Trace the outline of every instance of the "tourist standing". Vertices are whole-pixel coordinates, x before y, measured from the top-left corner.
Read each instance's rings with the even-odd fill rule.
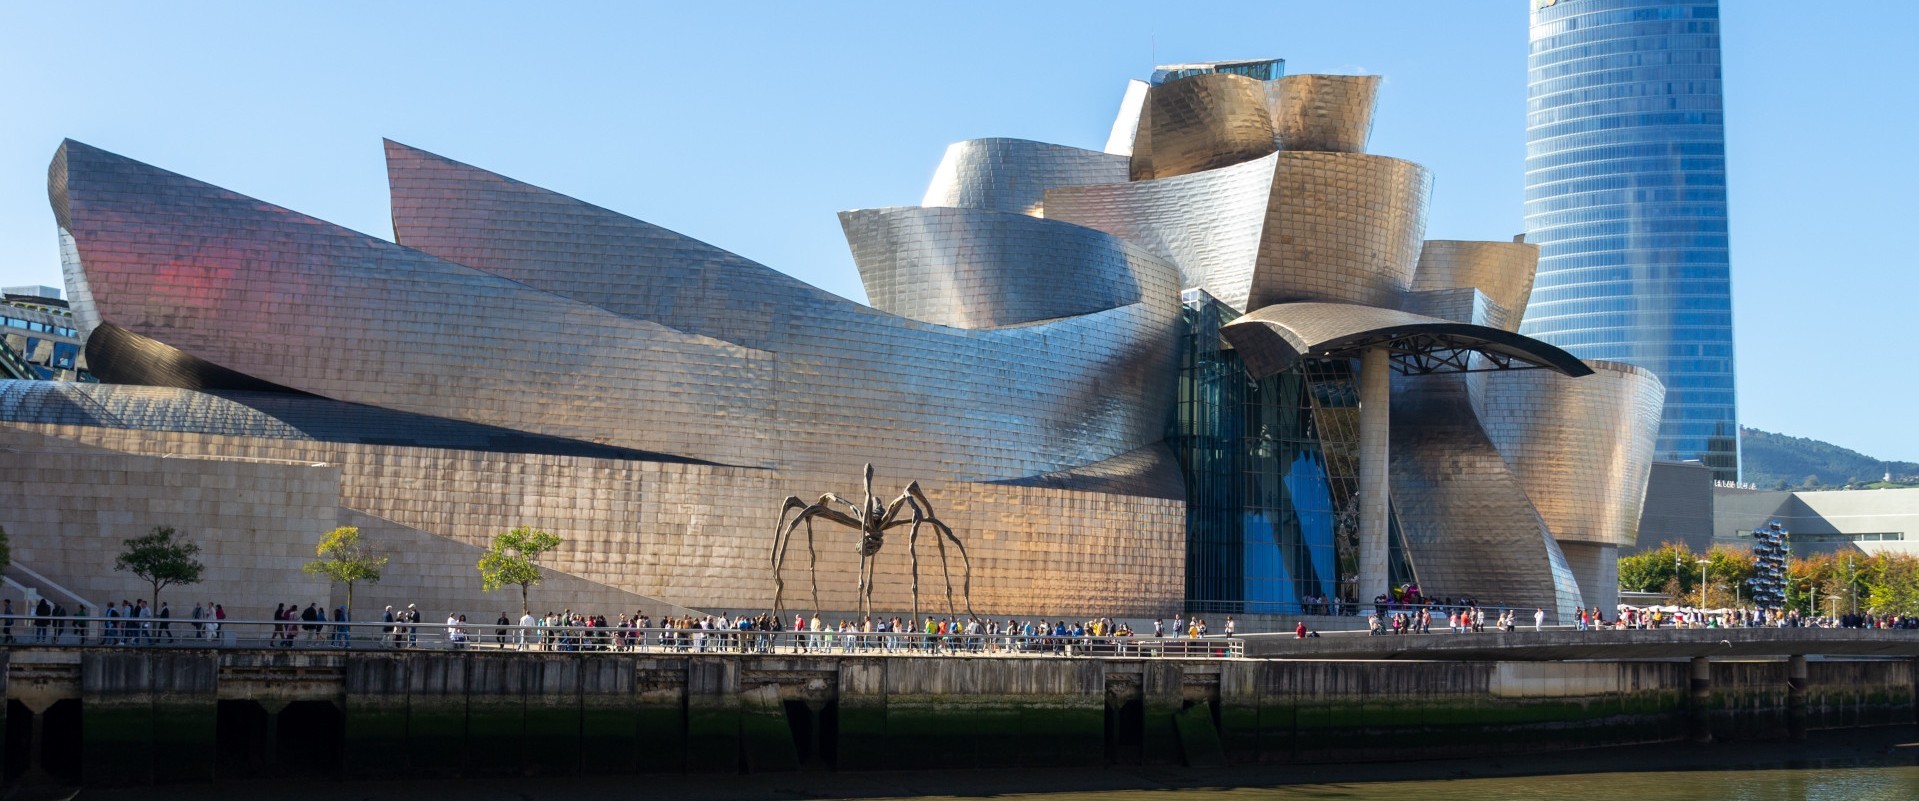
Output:
[[[1534,616],[1536,632],[1543,631],[1543,623],[1545,616],[1542,608],[1536,608]]]

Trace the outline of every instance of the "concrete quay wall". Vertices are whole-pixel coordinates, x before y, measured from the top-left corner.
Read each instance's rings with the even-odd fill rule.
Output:
[[[359,777],[533,775],[639,772],[705,773],[1160,763],[1206,765],[1415,759],[1707,739],[1789,739],[1814,729],[1914,723],[1914,660],[1723,662],[1506,662],[1186,661],[965,657],[447,652],[354,653],[20,648],[4,652],[7,698],[5,766],[10,778],[101,785],[157,783],[298,772]]]

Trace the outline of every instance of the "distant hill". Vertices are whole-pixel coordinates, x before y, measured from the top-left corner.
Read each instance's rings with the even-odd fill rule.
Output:
[[[1869,488],[1877,486],[1908,486],[1919,484],[1919,463],[1878,460],[1852,450],[1825,442],[1741,427],[1742,471],[1744,480],[1763,489],[1812,488]],[[1891,473],[1893,481],[1889,484],[1881,482],[1886,473]]]

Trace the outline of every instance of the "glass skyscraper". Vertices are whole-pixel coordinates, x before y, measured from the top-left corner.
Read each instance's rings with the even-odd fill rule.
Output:
[[[1655,456],[1660,459],[1698,460],[1714,469],[1716,480],[1737,480],[1739,464],[1733,353],[1718,0],[1532,0],[1525,207],[1527,240],[1541,247],[1537,276],[1521,332],[1564,348],[1581,358],[1623,361],[1655,371],[1668,390]]]

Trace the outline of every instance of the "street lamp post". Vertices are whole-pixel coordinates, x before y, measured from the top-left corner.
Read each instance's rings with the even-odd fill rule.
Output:
[[[1702,611],[1706,608],[1707,574],[1708,568],[1710,561],[1706,559],[1700,559],[1697,563],[1701,568],[1700,591],[1700,602],[1699,607]]]

